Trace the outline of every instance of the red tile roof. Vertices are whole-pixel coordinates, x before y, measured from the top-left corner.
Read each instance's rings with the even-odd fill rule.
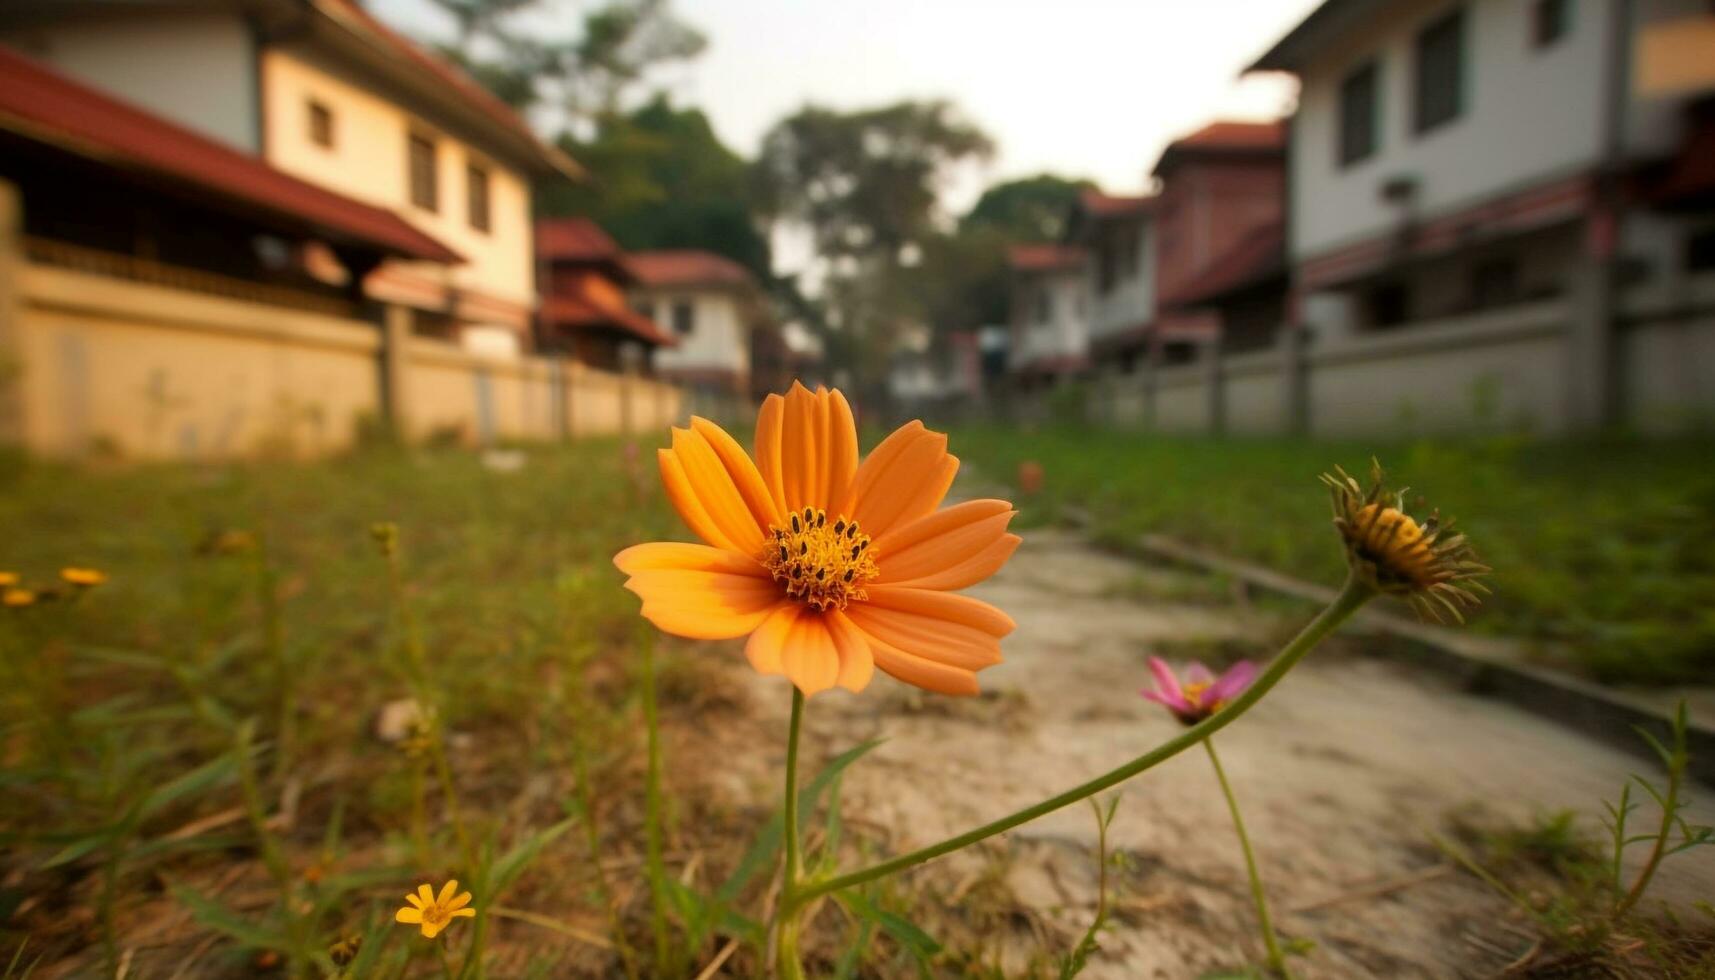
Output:
[[[1056,244],[1013,245],[1008,252],[1009,265],[1016,271],[1031,272],[1051,271],[1074,268],[1084,263],[1088,253],[1082,248]]]
[[[419,72],[431,76],[430,80],[446,87],[459,99],[533,146],[547,166],[568,177],[579,178],[585,173],[570,157],[556,147],[545,143],[513,109],[461,70],[389,28],[354,0],[308,0],[313,7],[331,19],[377,42]]]
[[[571,329],[609,328],[629,333],[648,344],[667,347],[677,346],[678,341],[649,319],[627,308],[608,306],[586,293],[558,293],[545,296],[539,309],[543,322],[549,326]]]
[[[1242,238],[1229,250],[1215,259],[1204,272],[1170,294],[1160,298],[1163,308],[1200,306],[1239,290],[1264,284],[1278,277],[1284,283],[1286,272],[1284,225],[1277,222],[1256,229]]]
[[[252,157],[66,78],[0,44],[0,129],[116,169],[168,181],[186,192],[237,211],[258,215],[274,226],[303,232],[336,245],[360,245],[391,255],[447,263],[463,262],[459,255],[394,214],[304,182]]]
[[[576,262],[595,262],[617,260],[623,256],[619,246],[598,224],[587,218],[572,217],[539,219],[535,226],[536,252],[540,259]]]
[[[1126,217],[1147,213],[1152,207],[1155,201],[1154,196],[1124,196],[1108,195],[1096,190],[1085,190],[1080,193],[1079,206],[1089,216],[1096,219],[1106,219]]]
[[[753,276],[744,267],[722,256],[699,250],[655,250],[627,254],[625,262],[644,286],[715,286],[744,288],[754,286]]]
[[[1216,121],[1170,143],[1163,151],[1153,171],[1158,175],[1184,157],[1193,156],[1238,156],[1251,157],[1284,154],[1287,138],[1284,120],[1265,122]]]

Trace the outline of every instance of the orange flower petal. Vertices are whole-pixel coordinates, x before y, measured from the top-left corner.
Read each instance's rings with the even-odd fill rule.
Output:
[[[443,905],[450,903],[453,897],[457,892],[458,881],[455,879],[445,883],[437,898],[437,903]]]
[[[896,554],[929,539],[984,518],[1013,511],[1012,505],[1007,501],[996,499],[977,499],[938,510],[924,517],[905,524],[898,525],[885,534],[874,536],[874,547],[881,553]]]
[[[973,696],[980,692],[978,682],[973,671],[934,661],[899,649],[866,633],[867,644],[872,654],[875,666],[898,680],[932,692],[957,696]]]
[[[430,884],[424,883],[419,886],[417,893],[423,905],[426,906],[434,903],[435,899],[434,892]]]
[[[447,904],[450,911],[456,914],[470,904],[473,897],[471,892],[465,892],[456,896]],[[469,910],[470,914],[474,914],[474,910]]]
[[[688,528],[700,538],[711,546],[736,552],[740,550],[715,521],[701,501],[680,459],[671,449],[660,449],[658,453],[658,461],[663,485],[670,503]]]
[[[416,908],[421,909],[425,903],[417,894],[413,893],[406,896],[406,901]]]
[[[779,589],[770,579],[716,572],[673,569],[653,569],[634,573],[624,585],[643,599],[642,615],[665,632],[693,639],[726,639],[745,635],[757,628],[782,598]]]
[[[475,917],[477,911],[472,908],[460,907],[450,911],[449,917]]]
[[[785,398],[778,394],[769,394],[764,400],[759,410],[753,444],[753,455],[760,475],[780,511],[787,509],[782,470],[782,437],[785,413]]]
[[[831,610],[824,614],[825,623],[839,655],[840,666],[836,682],[838,686],[854,693],[861,692],[873,677],[875,664],[867,638],[844,614],[837,610]]]
[[[694,430],[674,428],[672,432],[672,452],[682,466],[690,489],[710,519],[733,549],[747,555],[759,554],[764,544],[764,531],[747,504],[725,462],[703,434]],[[758,491],[760,491],[760,477],[755,477]]]
[[[846,509],[867,534],[877,538],[897,526],[930,514],[938,507],[950,487],[958,467],[958,460],[946,453],[947,439],[944,434],[932,432],[913,422],[897,430],[872,452],[855,473]]]
[[[782,657],[783,651],[803,607],[796,602],[783,602],[750,634],[745,650],[747,658],[754,669],[763,674],[774,675],[783,673]]]
[[[875,545],[879,575],[874,581],[878,584],[907,582],[947,570],[975,557],[1006,535],[1006,528],[1015,514],[1010,510],[981,517],[982,509],[957,507],[913,522],[905,530],[932,521],[945,527],[940,533],[905,547],[884,551],[879,543]],[[962,510],[961,516],[977,518],[960,524],[935,520],[943,514]],[[903,535],[893,535],[902,540],[909,540]]]
[[[767,572],[755,559],[726,549],[695,544],[674,542],[657,542],[638,545],[622,550],[613,559],[616,566],[629,575],[652,570],[706,571],[767,578]]]
[[[843,394],[836,389],[826,394],[827,411],[821,447],[821,463],[825,468],[820,481],[822,499],[816,506],[829,508],[844,500],[858,465],[858,448],[856,427],[852,411]]]
[[[433,939],[450,924],[450,919],[436,923],[428,921],[424,921],[422,925],[422,933],[425,938]]]
[[[874,586],[869,589],[869,601],[849,606],[846,612],[868,637],[928,660],[974,671],[1002,662],[999,640],[1014,628],[1011,619],[992,606],[970,597],[942,592],[894,586]]]
[[[692,429],[704,438],[721,461],[753,519],[764,532],[769,526],[781,524],[781,516],[775,500],[754,463],[742,447],[721,427],[703,418],[692,417]]]
[[[808,697],[834,686],[840,675],[840,659],[838,650],[821,616],[812,613],[801,615],[795,620],[781,650],[781,664],[785,675]]]
[[[987,579],[1005,565],[1022,541],[1017,534],[1003,534],[975,554],[966,559],[921,577],[894,583],[901,586],[919,589],[950,592],[969,587]]]
[[[421,909],[415,908],[401,908],[396,913],[396,921],[400,923],[415,924],[420,924],[423,920],[423,915]]]

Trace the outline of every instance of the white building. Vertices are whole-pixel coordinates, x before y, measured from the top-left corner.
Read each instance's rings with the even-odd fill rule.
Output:
[[[1012,335],[1008,363],[1009,372],[1027,386],[1076,377],[1089,369],[1091,298],[1092,287],[1088,252],[1080,247],[1056,244],[1014,246],[1009,252],[1012,286],[1010,307]]]
[[[658,350],[654,363],[658,376],[685,384],[695,393],[716,396],[748,396],[752,370],[752,345],[755,331],[768,323],[763,297],[750,273],[737,263],[713,253],[691,250],[663,250],[629,253],[625,260],[637,280],[630,293],[633,308],[672,334],[678,346]]]
[[[1089,327],[1091,359],[1123,373],[1131,371],[1147,343],[1149,329],[1156,316],[1155,250],[1157,241],[1152,214],[1156,200],[1151,196],[1115,196],[1088,189],[1081,195],[1068,223],[1065,239],[1088,250],[1092,308]]]
[[[1453,423],[1483,397],[1500,416],[1551,430],[1615,422],[1627,411],[1625,386],[1653,385],[1650,366],[1623,350],[1643,334],[1620,323],[1649,309],[1693,308],[1707,286],[1715,216],[1694,188],[1668,193],[1665,179],[1710,123],[1694,116],[1694,102],[1715,90],[1715,11],[1706,0],[1327,0],[1252,66],[1252,70],[1290,72],[1302,80],[1299,107],[1291,125],[1287,241],[1297,320],[1321,348],[1434,324],[1468,330],[1445,362],[1419,358],[1406,376],[1377,368],[1338,391],[1307,392],[1306,412],[1332,417],[1375,397],[1415,417],[1436,416]],[[1715,371],[1715,350],[1695,343],[1669,359]]]

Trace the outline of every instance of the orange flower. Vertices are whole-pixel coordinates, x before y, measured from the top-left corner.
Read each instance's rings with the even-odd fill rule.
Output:
[[[786,396],[770,395],[758,414],[753,460],[730,435],[706,419],[693,418],[689,429],[673,429],[672,448],[657,453],[666,493],[684,522],[704,544],[652,543],[627,548],[614,558],[647,619],[668,633],[695,639],[748,638],[746,656],[764,674],[785,674],[806,696],[837,686],[856,692],[867,686],[875,668],[923,689],[950,694],[976,694],[976,672],[1001,661],[999,640],[1014,629],[1014,621],[993,606],[955,593],[997,572],[1021,541],[1005,529],[1016,512],[1003,500],[977,500],[939,509],[959,465],[946,451],[947,439],[914,421],[893,432],[859,465],[855,424],[842,394],[820,388],[813,393],[797,383]]]

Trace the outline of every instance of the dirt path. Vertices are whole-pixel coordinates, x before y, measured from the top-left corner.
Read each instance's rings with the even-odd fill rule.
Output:
[[[1303,977],[1436,977],[1492,975],[1530,945],[1513,909],[1469,877],[1444,870],[1426,834],[1444,830],[1449,812],[1481,802],[1492,815],[1516,821],[1551,808],[1574,807],[1590,821],[1639,761],[1502,704],[1470,697],[1404,665],[1361,657],[1362,642],[1349,640],[1314,655],[1251,714],[1219,736],[1218,745],[1246,814],[1283,931],[1317,943],[1299,971]],[[1146,682],[1145,657],[1156,650],[1176,661],[1207,651],[1267,653],[1252,646],[1288,635],[1304,617],[1254,608],[1221,594],[1208,579],[1110,557],[1058,532],[1036,531],[1003,573],[971,592],[1011,612],[1020,627],[1005,643],[1006,663],[982,674],[986,695],[976,702],[927,698],[882,676],[859,698],[836,693],[812,701],[805,740],[811,764],[864,738],[884,734],[888,741],[850,771],[844,792],[848,815],[891,829],[893,850],[931,842],[1111,768],[1177,732],[1177,723],[1135,694]],[[1205,754],[1194,750],[1127,784],[1110,842],[1133,861],[1117,891],[1117,920],[1086,976],[1186,978],[1242,964],[1261,954],[1231,825]],[[987,853],[965,852],[916,873],[916,879],[989,942],[1009,975],[1024,969],[1030,955],[1057,955],[1068,947],[1094,914],[1095,831],[1089,810],[1074,806],[1014,833]],[[787,697],[777,682],[750,674],[739,660],[732,669],[754,698],[756,726],[732,757],[750,760],[721,777],[727,788],[757,801],[776,793]],[[1705,850],[1664,871],[1659,895],[1681,901],[1710,897],[1715,851]],[[1695,787],[1702,804],[1688,815],[1697,823],[1715,820],[1707,788]],[[1375,882],[1410,883],[1378,898],[1366,891]]]

